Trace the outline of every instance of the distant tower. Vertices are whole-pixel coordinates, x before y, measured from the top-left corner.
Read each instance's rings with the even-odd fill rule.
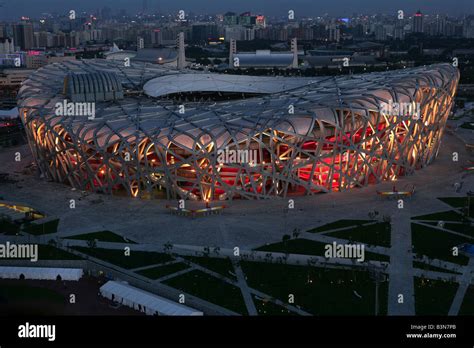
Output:
[[[413,21],[413,32],[418,33],[423,33],[423,15],[419,9],[415,15],[414,14]]]
[[[293,54],[293,57],[292,68],[298,68],[298,53],[297,38],[293,38],[292,40],[291,38],[291,50]]]
[[[142,9],[142,13],[147,13],[148,11],[148,0],[143,0]]]
[[[180,70],[184,69],[186,64],[185,59],[185,47],[184,36],[184,32],[180,32],[178,35],[177,40],[178,53],[177,64],[177,69]]]
[[[143,49],[144,49],[145,44],[144,42],[144,38],[142,37],[137,37],[137,51]]]
[[[230,40],[229,58],[229,67],[234,67],[234,55],[236,54],[237,50],[237,46],[235,38]]]

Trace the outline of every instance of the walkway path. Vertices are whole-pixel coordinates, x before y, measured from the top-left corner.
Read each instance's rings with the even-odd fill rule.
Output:
[[[458,314],[463,302],[463,300],[472,280],[473,282],[474,268],[474,258],[471,258],[459,282],[459,286],[451,306],[448,315],[453,316]]]
[[[410,210],[407,206],[407,202],[405,202],[405,209],[397,209],[392,217],[390,264],[388,268],[389,273],[388,310],[388,315],[415,315],[414,283],[413,274],[413,263],[412,244]],[[403,296],[403,303],[399,303],[400,294]]]
[[[249,315],[258,315],[258,312],[256,308],[246,280],[245,278],[245,274],[244,274],[240,265],[238,261],[233,260],[232,264],[233,264],[234,268],[238,281],[238,285],[240,288],[247,308]]]

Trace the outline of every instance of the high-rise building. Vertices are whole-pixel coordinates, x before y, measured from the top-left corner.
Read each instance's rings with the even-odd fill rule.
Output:
[[[153,29],[151,33],[151,41],[152,45],[162,45],[163,43],[163,33],[161,29],[159,28],[155,29]]]
[[[424,29],[423,22],[423,15],[419,9],[415,15],[414,14],[413,21],[413,32],[416,33],[423,33]]]
[[[405,36],[405,30],[404,26],[405,22],[404,19],[399,18],[397,19],[396,20],[395,25],[393,33],[393,38],[396,40],[403,40]]]
[[[340,29],[338,25],[336,24],[331,24],[328,28],[328,37],[329,41],[334,42],[339,42],[340,40]]]
[[[33,48],[34,44],[34,37],[33,28],[32,24],[28,23],[24,23],[20,24],[13,24],[13,35],[15,44],[20,47],[20,49],[24,50],[28,50]]]
[[[474,38],[474,16],[467,16],[469,17],[465,18],[463,23],[462,30],[462,36],[466,38]]]
[[[213,24],[209,24],[205,23],[207,24],[196,24],[192,26],[192,41],[195,42],[205,42],[211,38],[215,38],[218,34],[217,25]]]
[[[8,35],[6,33],[6,29],[5,25],[1,24],[0,25],[0,39],[3,38],[4,38]]]
[[[15,53],[14,44],[14,43],[12,38],[6,38],[8,37],[2,38],[0,36],[0,54],[11,54]]]
[[[386,27],[382,24],[378,24],[375,28],[375,39],[378,41],[385,41],[387,38],[387,32]]]
[[[186,65],[185,56],[185,47],[184,32],[180,32],[178,35],[177,39],[178,55],[177,62],[177,66],[178,70],[180,70],[184,69]]]
[[[238,25],[239,24],[238,20],[239,18],[236,13],[232,12],[227,12],[224,16],[224,25],[228,25],[229,26],[234,25]]]

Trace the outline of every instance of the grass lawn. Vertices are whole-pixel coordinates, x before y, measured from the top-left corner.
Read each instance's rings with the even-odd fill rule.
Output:
[[[194,270],[187,273],[170,279],[163,282],[165,284],[178,289],[195,296],[233,311],[244,315],[248,314],[240,289],[233,285],[225,282],[208,274],[198,270]]]
[[[288,303],[289,293],[295,296],[295,305],[299,305],[303,309],[315,315],[375,315],[375,283],[369,277],[368,272],[349,270],[326,269],[313,267],[251,262],[241,262],[249,286]],[[386,281],[379,286],[379,314],[385,315],[387,311],[388,285]]]
[[[349,220],[343,219],[312,229],[306,232],[313,233],[323,232],[327,231],[346,227],[358,226],[367,223],[372,222],[372,220]]]
[[[0,220],[0,233],[4,233],[6,235],[16,235],[20,232],[21,226],[7,220]]]
[[[464,234],[468,236],[474,237],[474,225],[472,225],[468,223],[459,224],[451,223],[445,223],[443,228],[460,233]]]
[[[42,260],[81,260],[83,259],[79,256],[75,255],[68,252],[49,245],[39,245],[38,249],[39,259]]]
[[[457,283],[428,279],[423,279],[415,276],[415,305],[416,315],[439,315],[446,316],[448,313],[455,295],[458,287]]]
[[[464,123],[459,127],[466,129],[473,130],[474,130],[474,123],[470,122],[466,122]]]
[[[41,260],[81,260],[83,259],[79,256],[75,255],[63,250],[50,245],[40,245],[42,244],[38,245],[38,259]]]
[[[74,249],[94,257],[116,265],[126,269],[131,269],[156,264],[168,262],[174,260],[170,255],[162,253],[151,252],[135,251],[131,250],[130,256],[125,256],[123,249],[115,250],[111,249],[93,248],[75,246],[71,248]]]
[[[470,315],[470,316],[474,315],[474,285],[471,285],[466,292],[464,299],[459,312],[458,314],[461,315]]]
[[[236,280],[234,268],[229,258],[222,259],[224,258],[202,257],[184,256],[183,258],[189,261],[197,264],[203,267],[220,274],[231,279]]]
[[[326,235],[329,236],[348,240],[352,242],[359,242],[371,245],[375,245],[387,247],[390,247],[391,243],[390,230],[390,223],[386,222],[381,222],[368,226],[359,226],[348,230],[329,233]]]
[[[23,231],[30,234],[35,235],[40,235],[56,233],[57,232],[57,228],[59,224],[60,219],[56,219],[40,224],[35,224],[31,223],[23,225]]]
[[[442,212],[430,214],[414,217],[410,218],[413,220],[424,220],[445,221],[462,221],[462,215],[458,213],[455,211],[444,211],[446,212]]]
[[[281,306],[269,301],[263,300],[259,298],[258,299],[255,295],[251,295],[258,313],[258,315],[265,316],[292,316],[299,315]]]
[[[463,265],[467,264],[469,259],[467,257],[460,254],[457,256],[453,256],[452,248],[461,244],[470,242],[469,239],[442,231],[413,223],[411,224],[412,236],[412,243],[414,247],[414,252],[421,255],[425,255],[431,258],[439,259]]]
[[[415,261],[413,261],[413,267],[416,268],[431,271],[447,273],[454,274],[462,274],[460,273],[441,268],[426,264],[426,263]]]
[[[134,241],[128,240],[121,236],[113,232],[109,231],[99,231],[101,232],[96,232],[90,233],[71,236],[65,238],[65,239],[84,240],[96,240],[104,242],[127,243],[132,244],[136,244]]]
[[[62,295],[52,290],[28,285],[18,285],[2,284],[0,287],[0,304],[2,299],[7,302],[19,302],[35,300],[38,301],[47,301],[64,304],[65,300]]]
[[[442,198],[438,198],[438,199],[451,206],[455,208],[461,208],[467,206],[468,201],[467,197],[440,197]],[[474,203],[474,199],[471,199],[472,203],[470,204]]]
[[[445,197],[441,198],[438,198],[438,199],[455,208],[467,208],[469,203],[469,201],[468,197]],[[474,217],[474,197],[470,199],[470,208],[469,215],[470,217]]]
[[[137,272],[139,274],[151,279],[157,279],[177,272],[190,268],[189,266],[184,263],[180,262],[171,264],[155,267]]]
[[[326,243],[304,239],[292,239],[285,242],[280,242],[263,246],[254,250],[262,251],[279,252],[294,254],[298,254],[324,256]],[[365,250],[365,260],[373,260],[389,262],[390,259],[389,256],[369,252]]]

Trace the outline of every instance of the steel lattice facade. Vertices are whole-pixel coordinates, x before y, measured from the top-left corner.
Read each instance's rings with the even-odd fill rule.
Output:
[[[446,122],[451,110],[459,79],[459,71],[448,63],[381,73],[315,78],[285,78],[235,77],[205,73],[180,72],[149,64],[134,64],[126,68],[118,62],[99,60],[86,61],[57,63],[39,70],[25,82],[19,94],[19,105],[31,148],[42,172],[51,180],[68,183],[77,189],[111,193],[123,192],[134,197],[160,197],[205,200],[245,198],[265,198],[344,190],[409,174],[431,162],[437,155]],[[78,115],[56,115],[55,106],[68,98],[64,93],[64,78],[73,74],[95,74],[103,72],[113,73],[122,84],[124,97],[96,102],[94,120]],[[216,92],[252,93],[251,98],[228,101],[197,101],[179,102],[163,98],[168,92]],[[384,105],[416,105],[419,114],[415,115],[385,110]],[[250,152],[255,155],[242,161],[223,161],[219,157],[224,152],[240,155]],[[95,85],[95,94],[102,87]]]

